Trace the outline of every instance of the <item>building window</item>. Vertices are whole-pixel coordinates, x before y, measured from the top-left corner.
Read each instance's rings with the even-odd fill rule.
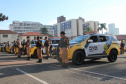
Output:
[[[37,39],[37,37],[34,37],[34,39]]]
[[[3,38],[8,38],[8,35],[3,35]]]
[[[42,39],[42,37],[39,38]]]

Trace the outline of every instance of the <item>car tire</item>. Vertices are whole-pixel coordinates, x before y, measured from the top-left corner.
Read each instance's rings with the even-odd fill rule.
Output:
[[[83,52],[81,51],[75,51],[75,52],[72,58],[72,63],[75,64],[80,65],[84,63],[84,60],[85,56]]]
[[[108,61],[113,62],[115,62],[117,59],[117,52],[114,50],[112,50],[107,58],[108,58]]]
[[[56,57],[59,62],[62,63],[62,60],[59,53],[60,52],[59,47],[59,45],[57,48]]]

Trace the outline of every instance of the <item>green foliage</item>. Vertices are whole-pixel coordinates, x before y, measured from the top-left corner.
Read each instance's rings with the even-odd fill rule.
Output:
[[[103,29],[107,30],[106,25],[106,23],[102,23],[98,25],[101,26],[96,30],[98,31],[102,31],[102,35],[103,33]]]
[[[48,35],[48,31],[46,27],[42,27],[44,28],[40,28],[40,33],[47,35]]]
[[[7,19],[9,18],[1,13],[0,14],[0,22],[5,20],[9,20]]]
[[[88,32],[90,32],[94,30],[89,26],[87,26],[87,29],[83,31],[84,34]]]

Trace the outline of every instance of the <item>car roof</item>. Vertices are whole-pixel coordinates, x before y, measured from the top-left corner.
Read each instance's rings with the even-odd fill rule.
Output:
[[[111,36],[113,35],[105,34],[93,33],[95,34],[88,34],[90,35],[94,35],[105,36]]]

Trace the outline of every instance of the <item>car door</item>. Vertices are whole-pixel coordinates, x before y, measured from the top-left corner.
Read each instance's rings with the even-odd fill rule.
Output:
[[[94,41],[92,43],[88,43],[88,46],[86,52],[87,50],[87,56],[91,56],[100,54],[99,50],[100,52],[99,45],[99,41],[98,36],[91,36],[89,39]]]
[[[106,54],[106,52],[108,49],[108,44],[107,46],[108,43],[107,42],[109,41],[109,37],[107,36],[99,36],[98,38],[100,39],[99,46],[99,50],[100,54]]]

